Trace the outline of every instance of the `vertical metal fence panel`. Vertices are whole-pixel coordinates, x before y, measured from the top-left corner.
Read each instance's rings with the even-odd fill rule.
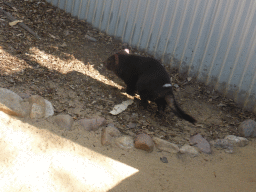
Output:
[[[57,6],[58,6],[59,0],[49,0],[48,2],[52,3],[52,5]]]
[[[256,56],[255,52],[256,46],[256,0],[160,0],[46,0],[50,3],[93,25],[95,27],[125,42],[134,47],[147,52],[158,59],[161,59],[164,64],[178,69],[180,73],[197,78],[198,80],[232,98],[239,104],[247,109],[256,111]]]
[[[64,10],[65,9],[66,1],[59,1],[58,8],[59,6],[59,8]]]

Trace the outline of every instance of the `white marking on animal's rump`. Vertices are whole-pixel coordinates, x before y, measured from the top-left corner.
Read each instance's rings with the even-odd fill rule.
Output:
[[[170,84],[164,84],[163,87],[172,87],[172,85]]]

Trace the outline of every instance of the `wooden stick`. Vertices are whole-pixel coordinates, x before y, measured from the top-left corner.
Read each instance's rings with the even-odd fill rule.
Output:
[[[26,30],[33,35],[38,39],[40,39],[40,37],[30,28],[22,22],[17,23],[24,29]],[[13,21],[18,20],[10,14],[11,13],[4,11],[1,7],[0,9],[0,13],[2,13],[11,21]]]

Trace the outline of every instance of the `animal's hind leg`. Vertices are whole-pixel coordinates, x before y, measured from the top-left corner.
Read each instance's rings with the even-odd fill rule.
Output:
[[[164,111],[166,107],[167,103],[166,103],[165,99],[161,98],[156,100],[155,101],[156,105],[157,104],[158,109],[157,113],[156,113],[159,118],[163,118],[165,116]]]
[[[160,98],[160,99],[155,100],[156,105],[157,103],[158,111],[160,112],[164,112],[165,109],[167,104],[166,100],[164,98]]]

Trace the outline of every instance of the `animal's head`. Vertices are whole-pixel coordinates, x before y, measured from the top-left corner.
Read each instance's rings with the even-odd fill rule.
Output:
[[[109,70],[116,72],[118,68],[119,64],[119,56],[121,55],[125,55],[129,54],[129,50],[127,49],[125,49],[111,56],[103,63],[105,67]]]

